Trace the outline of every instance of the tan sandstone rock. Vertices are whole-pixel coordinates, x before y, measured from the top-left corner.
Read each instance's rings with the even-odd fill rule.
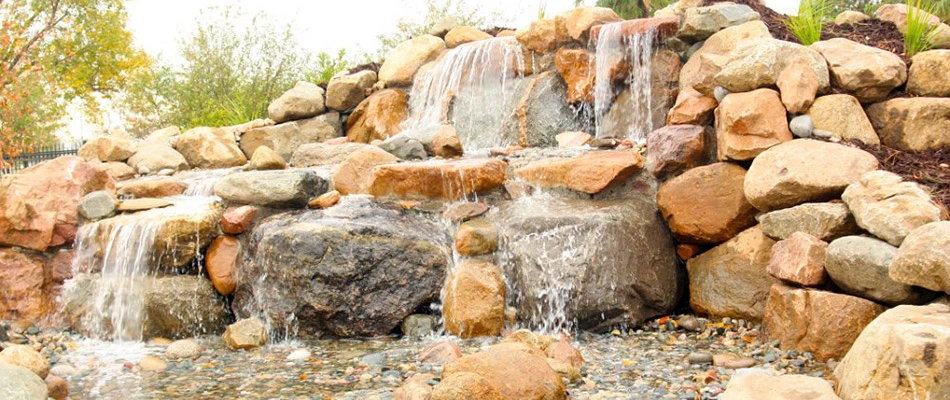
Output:
[[[904,284],[920,286],[931,290],[950,293],[950,221],[941,221],[927,224],[914,230],[905,238],[889,268],[889,277]]]
[[[661,185],[657,194],[657,205],[673,232],[680,241],[699,244],[717,244],[726,241],[755,224],[756,209],[746,200],[741,188],[747,172],[738,165],[727,163],[718,163],[711,165],[695,168]]]
[[[450,333],[465,338],[499,335],[504,327],[505,315],[505,286],[500,267],[487,262],[470,260],[460,263],[450,275],[446,284],[443,311],[446,330]]]
[[[587,43],[590,31],[594,26],[610,23],[623,21],[612,9],[603,7],[579,7],[572,10],[560,14],[555,17],[556,25],[556,30],[559,36],[582,43]]]
[[[369,194],[379,197],[391,197],[408,200],[457,200],[470,197],[475,194],[484,194],[503,186],[506,176],[507,163],[497,159],[468,159],[455,161],[435,161],[379,165],[373,169],[372,183],[369,187]]]
[[[137,198],[152,198],[167,197],[181,195],[187,188],[187,184],[175,178],[160,178],[156,179],[147,179],[124,182],[116,185],[117,193],[122,196],[131,196]]]
[[[876,236],[885,240],[895,246],[900,246],[906,236],[916,228],[941,219],[941,210],[932,200],[929,194],[916,183],[903,181],[901,177],[893,173],[885,171],[874,171],[862,175],[860,179],[847,187],[842,196],[855,218],[858,225]]]
[[[918,97],[914,98],[898,98],[874,104],[867,108],[867,114],[872,124],[885,145],[898,149],[908,151],[921,151],[934,150],[950,146],[950,135],[945,134],[950,130],[950,98]]]
[[[238,321],[228,326],[223,336],[224,340],[228,347],[237,350],[248,350],[265,345],[267,341],[267,332],[264,324],[256,318],[251,318]]]
[[[912,94],[920,96],[941,97],[950,97],[950,79],[946,79],[950,74],[950,50],[931,50],[918,53],[913,57],[908,76],[907,91]]]
[[[398,162],[398,158],[387,152],[375,146],[370,146],[358,150],[345,157],[333,171],[332,178],[335,189],[344,195],[355,194],[367,194],[373,181],[373,168],[380,165],[391,164]]]
[[[463,223],[459,227],[456,233],[456,249],[462,256],[475,256],[489,254],[493,253],[498,247],[498,232],[496,227],[491,223],[481,220],[476,220]]]
[[[706,130],[703,126],[691,125],[675,125],[661,128],[650,133],[647,137],[647,153],[646,166],[653,176],[659,179],[663,179],[680,174],[690,169],[705,164],[707,151],[706,138]]]
[[[433,394],[433,400],[442,399],[475,398],[488,399],[562,400],[566,398],[566,390],[558,374],[549,367],[544,356],[533,354],[525,345],[504,343],[493,347],[485,351],[464,357],[456,362],[445,367],[443,373],[443,381],[437,385]],[[473,379],[480,378],[480,382],[473,388],[479,388],[478,392],[459,391],[464,397],[442,397],[436,396],[444,387],[452,387],[460,375],[467,376]],[[479,392],[498,393],[499,397],[487,396],[473,396]]]
[[[807,112],[811,119],[816,130],[823,130],[831,133],[832,137],[843,139],[856,139],[870,145],[880,144],[880,140],[860,103],[855,97],[845,94],[834,94],[817,98]]]
[[[744,372],[735,374],[730,380],[725,392],[722,393],[722,400],[801,400],[805,399],[814,400],[839,400],[830,384],[823,379],[804,375],[789,375],[773,376],[768,374]]]
[[[704,95],[691,87],[681,88],[675,103],[667,115],[666,125],[698,125],[703,126],[712,124],[714,111],[718,105],[715,99]]]
[[[412,84],[414,76],[421,66],[435,59],[446,47],[445,42],[440,38],[430,35],[423,35],[401,43],[388,54],[378,73],[378,78],[388,86],[400,86]]]
[[[787,239],[779,241],[773,246],[768,267],[769,274],[777,278],[803,286],[816,286],[824,283],[827,277],[824,267],[825,255],[828,243],[806,233],[796,232]]]
[[[907,79],[907,67],[900,57],[888,51],[864,45],[842,38],[836,38],[815,43],[810,47],[821,53],[827,61],[830,68],[834,86],[847,90],[863,103],[870,103],[884,98],[894,89],[904,84]]]
[[[526,166],[516,170],[515,174],[529,183],[545,187],[563,187],[590,194],[599,193],[612,185],[621,183],[632,176],[643,168],[643,159],[638,153],[631,151],[608,151],[604,152],[592,152],[568,159],[544,159],[530,163]]]
[[[720,161],[733,160],[740,161],[753,159],[764,151],[775,145],[792,140],[792,134],[789,128],[784,107],[776,91],[769,89],[760,89],[749,92],[728,94],[716,110],[716,130],[718,141],[718,157]]]
[[[492,38],[492,36],[478,29],[466,26],[459,26],[450,30],[444,37],[446,47],[450,49],[454,48],[466,43]]]
[[[219,128],[211,128],[202,127],[189,130],[178,137],[175,148],[185,159],[191,167],[204,169],[225,168],[245,165],[247,161],[246,157],[236,143],[233,134]]]
[[[361,143],[369,143],[375,140],[383,140],[400,132],[402,122],[409,116],[408,103],[408,97],[405,91],[398,89],[387,89],[375,93],[361,102],[349,117],[346,124],[346,134],[350,142]]]
[[[564,80],[567,85],[567,100],[572,103],[587,102],[589,103],[594,101],[594,91],[596,76],[593,56],[586,49],[568,48],[560,48],[555,55],[555,67],[558,73]]]

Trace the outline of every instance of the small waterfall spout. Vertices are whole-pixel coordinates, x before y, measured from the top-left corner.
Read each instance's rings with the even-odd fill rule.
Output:
[[[596,131],[598,137],[612,136],[629,139],[637,143],[642,143],[654,128],[651,114],[652,106],[651,63],[655,33],[653,29],[646,32],[629,35],[624,35],[622,22],[602,26],[596,44],[596,83],[594,87]],[[619,101],[621,90],[630,90],[629,101]],[[623,109],[611,110],[617,106]],[[621,86],[617,86],[617,82],[622,82]]]
[[[79,326],[93,338],[121,341],[142,341],[146,322],[145,303],[150,278],[156,276],[163,270],[174,269],[194,260],[209,239],[200,218],[196,219],[196,215],[216,215],[216,197],[182,197],[169,198],[173,206],[120,216],[85,225],[78,231],[76,246],[78,253],[73,266],[77,278],[67,283],[64,298],[67,310],[79,310],[69,319],[80,319]]]
[[[184,195],[187,196],[214,196],[214,185],[222,178],[232,173],[238,172],[240,168],[229,168],[227,169],[220,169],[184,172],[179,175],[184,183],[188,185]]]
[[[406,131],[413,136],[430,137],[443,125],[451,123],[456,129],[466,152],[495,147],[504,147],[512,143],[514,138],[507,134],[517,128],[512,126],[514,107],[519,99],[520,91],[515,88],[522,84],[525,68],[525,61],[522,48],[512,36],[478,41],[462,45],[450,51],[427,72],[418,75],[411,93],[410,116],[405,125]]]

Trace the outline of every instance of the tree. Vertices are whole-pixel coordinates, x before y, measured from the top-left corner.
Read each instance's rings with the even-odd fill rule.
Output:
[[[0,24],[4,28],[0,34],[0,154],[10,158],[23,151],[28,151],[49,141],[65,115],[64,102],[77,99],[94,115],[98,105],[93,94],[110,95],[122,89],[135,71],[149,65],[151,61],[142,51],[134,47],[131,33],[126,28],[126,12],[122,0],[0,0]]]
[[[131,114],[126,116],[132,124],[130,132],[141,135],[153,129],[168,125],[177,125],[182,127],[235,125],[266,116],[267,105],[305,76],[311,57],[306,53],[300,51],[290,26],[278,27],[264,14],[253,16],[243,29],[233,21],[242,21],[246,16],[236,7],[205,9],[197,19],[198,30],[191,36],[178,41],[183,61],[181,67],[157,66],[137,76],[122,105]]]

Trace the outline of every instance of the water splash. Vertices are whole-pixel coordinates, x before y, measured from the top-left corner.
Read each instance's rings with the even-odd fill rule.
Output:
[[[145,287],[148,277],[155,275],[162,269],[167,257],[178,257],[174,249],[156,248],[163,228],[175,221],[186,220],[195,215],[206,215],[216,206],[217,197],[181,197],[168,198],[174,206],[120,216],[85,225],[78,231],[76,244],[77,254],[73,266],[75,276],[85,273],[99,274],[93,287],[90,299],[81,299],[90,303],[82,317],[82,325],[94,338],[121,341],[142,341],[144,329]],[[194,248],[199,255],[203,240],[197,221],[195,225]],[[76,282],[67,282],[65,298],[76,297],[68,292],[82,289]]]
[[[644,142],[648,134],[654,129],[651,112],[652,106],[651,63],[655,30],[651,29],[645,33],[623,35],[622,22],[604,25],[600,32],[596,45],[596,81],[594,91],[595,103],[594,107],[597,137],[609,136],[626,138],[638,143]],[[617,101],[619,91],[614,81],[622,77],[623,88],[631,91],[632,95],[628,105]],[[615,106],[628,108],[617,112],[621,118],[607,116]]]
[[[184,193],[185,196],[214,196],[214,185],[221,179],[226,176],[240,171],[240,168],[229,168],[225,169],[201,170],[183,172],[178,175],[182,182],[188,185]]]
[[[406,132],[415,137],[430,137],[443,125],[452,124],[456,129],[465,151],[470,152],[495,147],[505,147],[512,143],[514,138],[510,133],[518,127],[513,126],[515,105],[520,98],[520,91],[515,89],[524,82],[525,60],[522,48],[513,37],[501,37],[468,43],[451,50],[427,72],[418,75],[411,91],[410,115],[405,124]]]

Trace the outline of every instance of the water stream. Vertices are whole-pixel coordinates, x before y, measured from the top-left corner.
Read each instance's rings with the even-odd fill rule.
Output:
[[[654,128],[651,114],[652,106],[651,63],[655,33],[652,29],[644,34],[623,35],[623,23],[615,23],[602,26],[596,44],[596,81],[594,90],[595,104],[594,103],[597,137],[611,136],[629,139],[637,143],[642,143]],[[624,102],[617,101],[622,90],[630,90],[630,101]],[[613,107],[624,107],[624,109],[611,111]],[[623,82],[622,86],[617,85],[618,81]]]

